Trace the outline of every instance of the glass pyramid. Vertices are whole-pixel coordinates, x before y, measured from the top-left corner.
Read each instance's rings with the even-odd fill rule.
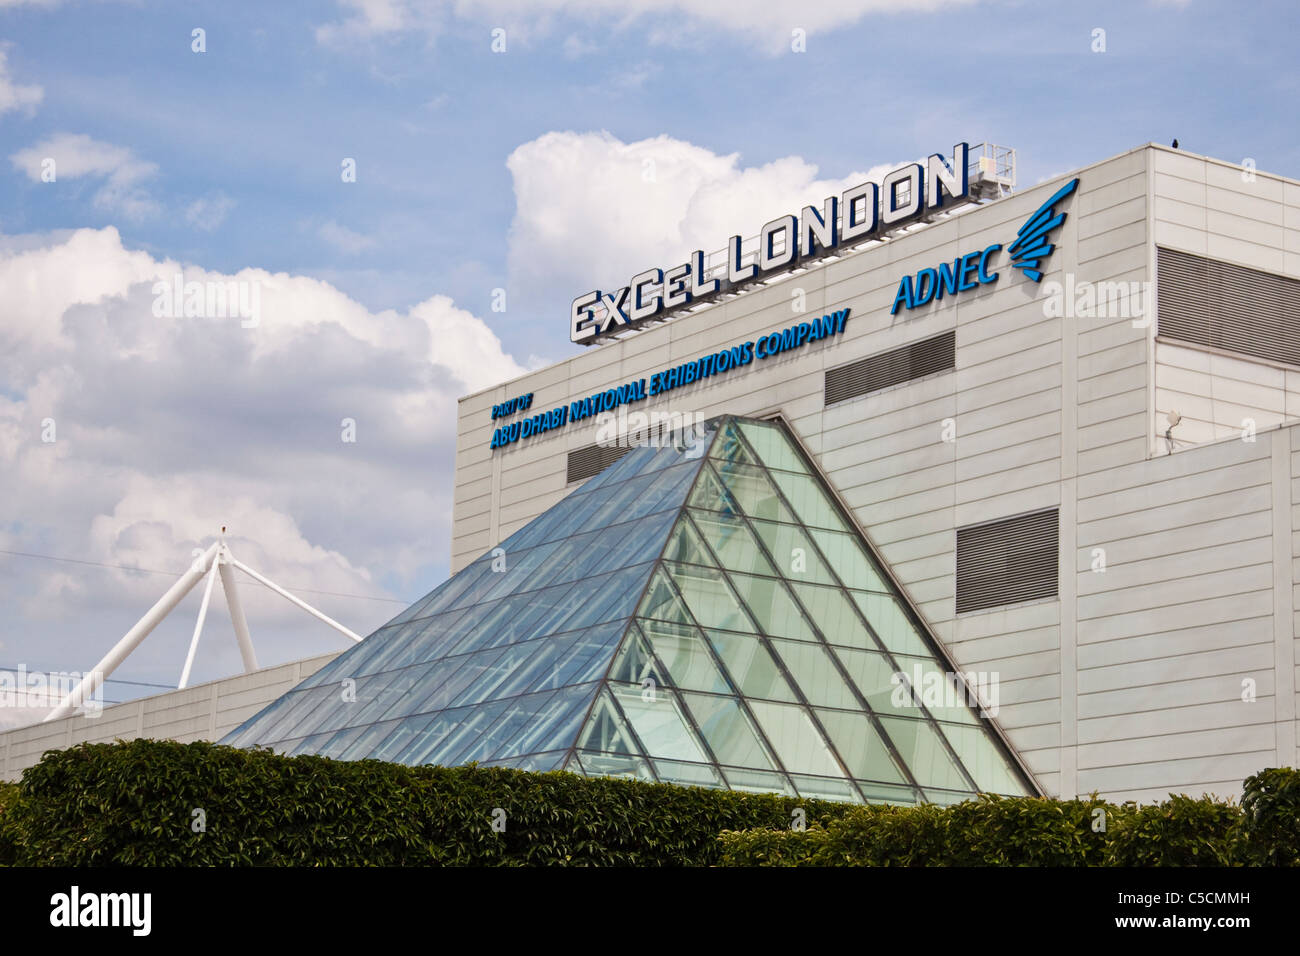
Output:
[[[673,446],[637,448],[231,733],[223,743],[350,759],[373,758],[412,764],[481,764],[604,775],[861,802],[957,802],[979,792],[1021,795],[1037,792],[990,723],[963,695],[925,694],[950,668],[810,461],[779,423],[723,417]]]

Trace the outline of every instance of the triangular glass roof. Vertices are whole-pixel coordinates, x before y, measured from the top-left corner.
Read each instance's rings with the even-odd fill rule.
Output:
[[[410,764],[479,764],[606,775],[861,802],[956,802],[978,792],[1025,794],[1037,792],[990,721],[961,694],[935,692],[951,668],[812,463],[780,423],[724,417],[674,445],[638,447],[230,734],[223,742],[348,759],[375,758]]]

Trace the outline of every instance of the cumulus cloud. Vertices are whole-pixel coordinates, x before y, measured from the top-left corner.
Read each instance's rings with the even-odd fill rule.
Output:
[[[693,27],[739,34],[771,53],[790,49],[793,30],[803,30],[807,36],[850,25],[871,14],[926,13],[945,8],[972,4],[977,0],[820,0],[816,4],[800,0],[338,0],[344,19],[318,27],[317,36],[321,42],[332,43],[361,38],[373,38],[414,30],[436,35],[450,17],[521,31],[546,33],[552,20],[561,14],[588,21],[603,17],[621,28],[638,27],[651,42],[675,44],[688,39]],[[585,41],[570,36],[565,43],[565,55],[575,55]]]
[[[0,552],[0,665],[84,670],[102,655],[170,584],[168,577],[123,568],[180,572],[225,524],[235,554],[276,581],[362,634],[399,611],[413,575],[446,566],[458,396],[523,373],[482,320],[437,295],[407,310],[373,313],[321,280],[249,268],[228,276],[126,248],[115,228],[45,237],[7,237],[0,245],[0,299],[7,307],[0,329],[0,439],[0,549],[78,558],[107,567],[35,561]],[[261,660],[268,664],[340,647],[344,641],[250,580],[241,586]],[[182,289],[259,288],[261,315],[255,328],[232,317],[166,302],[178,282]],[[151,637],[135,672],[174,680],[183,660],[198,596],[191,594],[191,607]],[[203,643],[195,679],[208,679],[238,670],[238,656],[221,611],[206,629],[228,632]]]
[[[160,208],[140,183],[156,175],[158,168],[156,164],[138,159],[130,149],[95,140],[84,134],[58,133],[9,157],[14,167],[35,182],[42,182],[49,160],[53,160],[56,181],[86,177],[104,180],[103,184],[95,194],[94,205],[103,211],[119,213],[135,221],[156,215]]]
[[[683,261],[696,248],[708,253],[722,249],[732,234],[752,236],[771,218],[800,209],[869,179],[877,181],[898,164],[886,164],[839,178],[822,178],[816,166],[798,157],[783,158],[761,166],[743,167],[738,154],[718,155],[702,147],[666,136],[625,143],[608,133],[552,132],[518,147],[507,160],[516,195],[516,213],[510,231],[509,262],[512,289],[529,301],[544,301],[565,311],[571,298],[592,288],[622,285],[634,273],[653,266],[669,266]]]
[[[34,115],[37,106],[43,99],[43,88],[38,85],[21,85],[14,82],[10,74],[7,62],[7,51],[0,47],[0,116],[12,111],[22,111],[29,115]]]
[[[185,212],[185,219],[188,224],[204,232],[210,232],[218,228],[225,220],[236,204],[234,200],[223,194],[218,194],[200,198],[187,205]]]
[[[331,220],[321,225],[317,230],[317,235],[335,249],[345,254],[354,255],[373,247],[376,243],[373,238],[356,232]]]

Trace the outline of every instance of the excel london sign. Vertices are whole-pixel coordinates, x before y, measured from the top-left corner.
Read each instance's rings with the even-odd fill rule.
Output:
[[[838,249],[889,235],[910,224],[929,217],[945,206],[975,201],[968,174],[968,143],[956,144],[950,161],[940,154],[932,154],[925,163],[906,164],[888,173],[879,184],[866,182],[823,200],[821,207],[805,206],[798,216],[790,213],[767,222],[759,233],[756,261],[743,263],[741,235],[733,235],[727,243],[725,276],[708,277],[703,250],[695,250],[686,262],[670,267],[652,267],[632,277],[627,284],[612,291],[592,290],[573,299],[570,317],[571,341],[585,345],[598,344],[603,338],[661,319],[674,312],[746,286],[809,261],[833,254]]]

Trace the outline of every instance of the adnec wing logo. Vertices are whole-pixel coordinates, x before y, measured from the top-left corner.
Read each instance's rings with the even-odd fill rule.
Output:
[[[1012,257],[1012,266],[1019,269],[1036,282],[1042,281],[1042,273],[1037,266],[1052,253],[1054,247],[1049,241],[1050,233],[1061,225],[1066,219],[1066,213],[1055,213],[1055,206],[1075,191],[1080,179],[1075,178],[1050,197],[1019,229],[1017,239],[1007,247],[1007,251]]]

